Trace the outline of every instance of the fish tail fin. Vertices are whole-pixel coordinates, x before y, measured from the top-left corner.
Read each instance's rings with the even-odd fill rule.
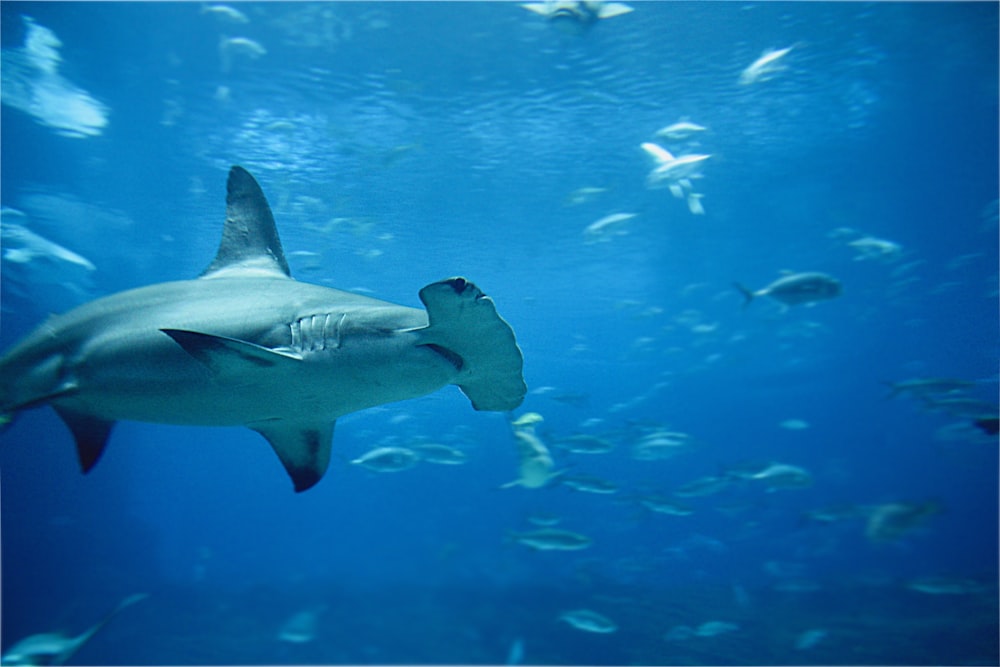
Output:
[[[743,296],[745,300],[743,307],[746,308],[751,302],[755,297],[753,291],[747,288],[738,282],[734,282],[733,285]]]

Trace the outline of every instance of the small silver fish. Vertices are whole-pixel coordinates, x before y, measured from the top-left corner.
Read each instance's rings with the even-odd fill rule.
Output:
[[[662,460],[670,458],[677,454],[690,448],[694,442],[690,435],[680,432],[658,430],[645,435],[633,445],[631,455],[633,459],[645,461]]]
[[[622,235],[627,233],[624,229],[624,223],[637,216],[633,213],[614,213],[606,216],[587,226],[583,232],[586,242],[591,243],[611,240],[612,236]]]
[[[707,621],[695,628],[695,634],[701,637],[711,637],[726,633],[733,632],[739,629],[739,625],[732,623],[720,621]]]
[[[681,486],[672,493],[676,496],[683,498],[700,497],[715,494],[727,488],[732,484],[732,480],[728,477],[708,475],[697,479]]]
[[[525,533],[512,534],[513,541],[538,551],[550,551],[554,550],[571,551],[580,550],[591,546],[592,541],[589,537],[571,531],[552,528],[546,528]]]
[[[580,475],[574,476],[563,476],[559,481],[564,485],[572,489],[583,492],[597,494],[614,494],[618,492],[618,487],[613,483],[600,478]]]
[[[242,12],[228,5],[208,5],[201,9],[201,14],[210,14],[226,22],[234,24],[245,24],[249,22],[248,17]]]
[[[756,297],[768,296],[787,306],[809,304],[838,297],[842,292],[841,282],[827,274],[818,272],[803,272],[785,276],[773,282],[760,290],[753,291],[738,283],[733,285],[742,293],[745,299],[744,308]]]
[[[579,434],[565,438],[554,443],[556,447],[575,454],[601,454],[611,452],[614,448],[614,443],[606,439],[595,436],[583,434]]]
[[[664,127],[657,131],[655,135],[669,139],[676,140],[682,140],[687,138],[694,134],[705,131],[707,128],[699,124],[687,121],[680,121]]]
[[[768,490],[805,488],[811,486],[813,482],[811,474],[803,468],[789,464],[773,463],[749,476],[748,479],[760,481],[766,485]]]
[[[410,449],[402,447],[378,447],[351,461],[352,464],[359,465],[375,472],[397,472],[412,468],[419,462],[420,458],[418,454]]]
[[[924,577],[908,581],[906,588],[913,591],[931,595],[965,595],[979,593],[987,590],[987,586],[972,579],[949,577]]]
[[[675,183],[685,179],[693,178],[698,176],[703,162],[712,156],[707,154],[686,154],[664,162],[655,168],[649,175],[648,179],[649,185],[653,187],[662,182]]]
[[[750,85],[759,81],[765,81],[773,77],[776,73],[785,69],[784,65],[781,61],[794,47],[794,45],[783,49],[766,51],[750,65],[741,72],[739,79],[740,84],[745,85]]]
[[[926,378],[916,378],[887,383],[890,388],[890,393],[886,398],[892,398],[900,394],[905,393],[917,396],[956,394],[975,386],[974,382],[966,380],[947,378],[928,377]]]
[[[566,622],[573,627],[583,631],[602,634],[614,633],[618,628],[617,624],[609,618],[596,612],[586,609],[579,609],[561,613],[558,619]]]
[[[639,503],[644,507],[655,513],[676,516],[687,516],[692,514],[694,510],[691,508],[672,501],[654,496],[644,496],[639,499]]]
[[[433,443],[414,445],[412,448],[419,456],[421,460],[430,463],[441,465],[461,465],[467,462],[468,458],[465,452],[445,445]]]

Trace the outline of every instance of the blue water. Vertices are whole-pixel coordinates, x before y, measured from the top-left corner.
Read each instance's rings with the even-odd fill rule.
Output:
[[[0,438],[2,522],[2,646],[40,632],[81,633],[131,593],[147,593],[70,658],[76,664],[502,663],[553,664],[998,664],[998,441],[934,400],[962,397],[997,405],[998,6],[994,3],[634,3],[635,11],[587,26],[562,26],[511,3],[239,3],[244,19],[199,3],[4,3],[2,7],[2,349],[56,313],[117,290],[198,275],[214,256],[223,219],[227,169],[239,163],[255,175],[270,200],[294,277],[416,307],[422,285],[463,274],[487,292],[518,335],[529,394],[512,416],[474,411],[456,387],[338,419],[331,466],[318,486],[298,495],[263,438],[247,429],[119,423],[101,462],[86,476],[79,472],[71,435],[50,408],[25,411]],[[536,431],[565,475],[591,474],[618,485],[616,495],[576,492],[556,478],[542,488],[499,488],[519,475],[510,421],[530,411],[545,417]],[[349,462],[377,446],[439,442],[466,452],[468,463],[375,474]],[[839,298],[790,308],[762,295],[745,307],[734,281],[760,290],[785,272],[824,271],[843,284]],[[695,203],[646,183],[654,162],[639,146],[646,141],[682,154],[710,154],[692,185]],[[581,551],[533,551],[515,540],[542,514],[594,541]],[[640,504],[708,474],[731,481],[717,494],[677,500],[694,511],[686,517],[653,513]],[[806,488],[773,489],[731,471],[772,462],[799,466],[811,477]],[[687,433],[692,444],[667,460],[637,459],[634,444],[655,429]],[[926,400],[905,391],[890,399],[886,383],[928,377],[967,379],[968,388]],[[893,504],[934,509],[887,539],[872,534],[875,513]],[[616,633],[589,633],[558,619],[571,609],[591,609],[615,621]],[[775,72],[744,86],[739,74],[767,50],[790,47]],[[615,445],[607,454],[574,454],[557,445],[574,433],[598,436]],[[290,616],[315,610],[312,640],[296,644],[278,638]],[[686,139],[658,139],[655,131],[683,119],[708,128]],[[730,623],[722,634],[666,638],[673,628]],[[636,214],[601,235],[583,230],[614,212]],[[54,243],[30,254],[11,225]],[[958,591],[931,594],[916,583],[942,577]],[[827,508],[847,508],[830,522],[808,518]],[[865,256],[856,241],[869,237],[885,243]]]

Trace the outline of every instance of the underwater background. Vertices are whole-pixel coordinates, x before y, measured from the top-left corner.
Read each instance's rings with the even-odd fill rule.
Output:
[[[339,418],[330,468],[318,486],[298,495],[265,441],[251,430],[119,423],[99,466],[82,476],[70,433],[50,408],[26,411],[1,435],[2,650],[28,635],[56,631],[78,636],[131,594],[146,593],[69,658],[74,664],[998,664],[998,448],[987,427],[997,408],[998,7],[996,3],[759,3],[639,2],[617,17],[550,18],[509,2],[201,3],[4,2],[0,5],[3,235],[1,349],[7,349],[50,315],[118,290],[197,276],[213,258],[223,223],[226,173],[236,163],[255,175],[271,203],[293,277],[419,308],[418,289],[448,276],[465,275],[493,298],[523,349],[527,399],[513,414],[476,412],[456,387]],[[823,272],[843,286],[836,298],[788,306],[762,293],[747,304],[735,282],[757,292],[791,272]],[[517,434],[526,428],[551,451],[553,477],[539,489],[518,486]],[[426,458],[406,470],[384,471],[352,463],[376,447],[426,448],[446,445],[452,466]],[[690,170],[671,173],[645,144],[697,160]],[[580,537],[572,550],[532,542],[555,529]]]

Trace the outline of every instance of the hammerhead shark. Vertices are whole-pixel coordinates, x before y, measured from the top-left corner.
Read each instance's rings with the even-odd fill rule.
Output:
[[[99,298],[46,321],[0,358],[0,425],[9,425],[17,411],[50,404],[73,433],[82,471],[89,472],[100,459],[116,420],[211,426],[247,426],[268,440],[300,493],[318,483],[328,467],[334,425],[337,417],[373,406],[426,395],[449,384],[457,384],[476,410],[510,411],[522,402],[526,389],[522,374],[523,359],[511,327],[498,315],[493,300],[467,279],[456,277],[429,284],[418,291],[425,310],[401,306],[344,291],[295,281],[291,276],[270,208],[258,182],[245,169],[234,165],[228,175],[224,231],[215,259],[197,279],[160,283]]]

